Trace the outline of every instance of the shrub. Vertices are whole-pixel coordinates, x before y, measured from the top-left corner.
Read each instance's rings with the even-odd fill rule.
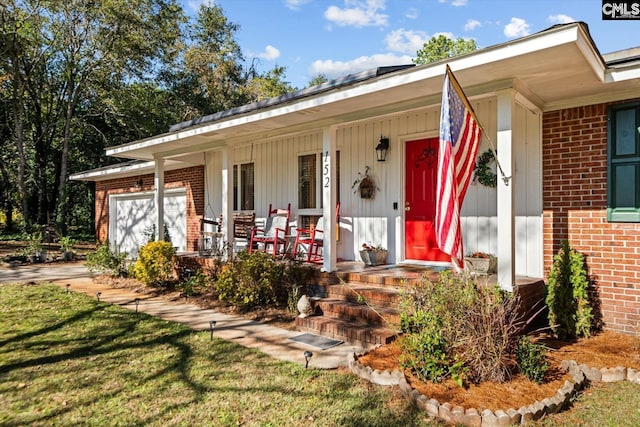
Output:
[[[509,378],[515,364],[513,358],[521,329],[518,312],[519,299],[494,287],[481,287],[471,277],[457,278],[450,272],[444,272],[436,283],[425,278],[416,286],[403,294],[400,313],[401,329],[407,335],[401,340],[403,365],[413,370],[419,377],[437,382],[449,376],[461,384],[463,379],[471,382],[492,381],[502,382]]]
[[[138,254],[138,258],[133,269],[135,277],[146,285],[165,285],[174,278],[174,267],[175,263],[174,258],[176,253],[175,249],[170,242],[162,241],[156,241],[145,244],[140,250]]]
[[[226,301],[244,311],[259,306],[287,307],[291,304],[294,293],[303,291],[304,283],[309,276],[311,270],[296,262],[281,263],[277,261],[268,253],[257,251],[250,254],[245,251],[240,253],[235,261],[225,264],[218,274],[214,282],[214,286],[220,300]]]
[[[202,269],[198,269],[195,273],[177,285],[178,290],[180,290],[184,296],[191,296],[196,295],[200,293],[207,288],[210,281],[209,277],[203,273]]]
[[[568,241],[563,241],[561,248],[554,257],[554,261],[548,280],[546,302],[549,309],[548,319],[551,327],[558,338],[563,339],[581,337],[590,337],[593,317],[589,301],[588,292],[589,283],[587,277],[584,256],[579,252],[571,248]]]
[[[119,253],[112,251],[108,242],[103,242],[98,245],[95,251],[87,253],[85,266],[91,271],[97,271],[110,274],[113,276],[125,276],[127,273],[126,260],[128,256],[127,252]]]
[[[549,369],[549,365],[546,362],[546,351],[543,345],[533,343],[527,336],[522,336],[518,342],[518,346],[516,351],[516,355],[519,371],[526,376],[529,380],[537,382],[539,384],[543,382],[545,373]]]

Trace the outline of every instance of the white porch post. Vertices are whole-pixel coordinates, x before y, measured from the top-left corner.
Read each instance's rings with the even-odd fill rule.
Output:
[[[231,245],[231,250],[233,250],[234,239],[233,210],[233,163],[234,161],[233,150],[230,146],[225,146],[222,151],[221,185],[222,185],[221,193],[222,197],[221,203],[222,209],[222,225],[223,241]]]
[[[337,201],[336,178],[336,135],[334,129],[329,127],[323,129],[322,138],[323,143],[322,160],[322,186],[323,208],[323,215],[325,223],[325,228],[323,231],[323,271],[330,272],[337,270],[336,219],[336,207]]]
[[[498,241],[497,255],[498,259],[498,283],[503,290],[512,291],[515,280],[515,249],[514,238],[515,234],[514,205],[514,190],[515,186],[513,175],[514,152],[512,148],[513,142],[512,138],[515,101],[514,92],[511,88],[497,92],[497,154],[498,160],[506,176],[511,177],[506,185],[498,170],[497,189],[497,221],[499,225],[497,233]]]
[[[154,194],[155,198],[156,214],[156,218],[155,222],[156,226],[156,241],[160,241],[164,240],[164,167],[164,159],[155,158],[154,177],[154,186],[155,190]]]

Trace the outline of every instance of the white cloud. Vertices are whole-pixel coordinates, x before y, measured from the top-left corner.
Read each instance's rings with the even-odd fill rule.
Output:
[[[468,19],[464,27],[464,30],[467,31],[472,31],[481,26],[482,25],[480,21],[473,19]]]
[[[530,25],[524,19],[512,17],[510,23],[505,26],[504,31],[505,36],[510,37],[521,37],[530,34]]]
[[[356,73],[381,66],[412,64],[412,57],[408,55],[398,55],[390,54],[378,54],[371,56],[362,56],[349,61],[317,60],[312,63],[308,70],[310,76],[315,76],[321,73],[325,75],[330,79],[333,79],[347,75]]]
[[[401,28],[393,31],[388,34],[385,39],[388,49],[392,51],[405,53],[415,55],[419,49],[421,49],[425,43],[429,41],[430,37],[427,33],[420,31],[405,30]]]
[[[382,26],[387,25],[388,15],[379,12],[385,10],[385,4],[386,0],[345,0],[345,8],[341,8],[337,6],[331,6],[325,11],[324,16],[327,20],[339,26],[352,26],[357,28],[367,26]]]
[[[312,1],[313,0],[285,0],[285,6],[290,9],[295,10],[296,10],[300,9],[300,5],[301,6],[308,3]]]
[[[439,3],[451,3],[451,5],[455,7],[466,6],[468,2],[468,0],[438,0]]]
[[[215,4],[215,0],[190,0],[185,4],[187,4],[189,8],[196,12],[199,10],[200,6],[204,4],[205,5],[210,7],[214,5]]]
[[[265,48],[264,52],[256,54],[255,56],[259,58],[271,61],[276,59],[281,56],[280,55],[280,51],[276,48],[268,44]]]
[[[573,22],[577,21],[575,19],[567,15],[562,14],[558,14],[556,15],[551,15],[548,17],[548,21],[553,24],[564,24]]]
[[[419,15],[419,13],[417,9],[415,8],[411,8],[407,10],[405,14],[405,17],[409,19],[417,19]]]

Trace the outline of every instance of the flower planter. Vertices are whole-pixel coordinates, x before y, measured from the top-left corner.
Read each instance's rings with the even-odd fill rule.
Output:
[[[361,250],[359,253],[362,261],[367,265],[371,266],[382,265],[387,263],[388,251],[386,250],[369,251],[365,250]]]
[[[469,269],[472,272],[478,274],[495,274],[497,267],[497,257],[491,256],[487,258],[473,257],[465,257],[465,267]]]

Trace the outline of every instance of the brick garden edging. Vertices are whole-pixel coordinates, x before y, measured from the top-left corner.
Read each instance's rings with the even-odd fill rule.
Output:
[[[362,378],[376,384],[386,386],[397,385],[406,399],[432,417],[446,422],[478,427],[491,426],[506,426],[516,424],[525,424],[530,421],[539,420],[543,415],[556,413],[566,408],[569,402],[579,390],[588,386],[588,382],[613,382],[626,380],[640,385],[640,371],[630,368],[619,367],[598,369],[589,367],[571,360],[563,361],[560,367],[566,372],[570,372],[573,382],[567,380],[554,396],[537,401],[530,405],[517,409],[512,408],[493,411],[486,409],[481,412],[474,408],[464,408],[460,406],[454,406],[446,402],[441,404],[435,399],[431,399],[411,387],[400,370],[374,370],[367,366],[362,365],[358,360],[359,354],[351,353],[348,357],[348,365],[352,372]]]

